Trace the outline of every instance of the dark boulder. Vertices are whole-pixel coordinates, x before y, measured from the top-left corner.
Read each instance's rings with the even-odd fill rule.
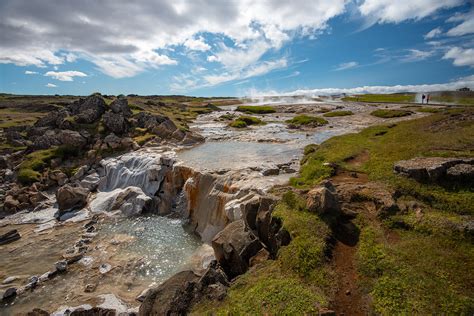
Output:
[[[2,235],[0,235],[0,245],[7,244],[15,241],[20,239],[21,237],[17,230],[15,229],[13,230],[11,230],[6,233]]]
[[[84,309],[80,308],[73,311],[68,315],[70,316],[116,316],[118,312],[114,309],[109,309],[101,307],[94,307],[90,309]]]
[[[259,239],[254,234],[245,224],[244,220],[239,220],[229,224],[220,232],[216,235],[212,241],[212,245],[217,260],[230,279],[246,272],[249,266],[249,262],[250,258],[256,255],[263,246]]]
[[[87,201],[90,191],[82,187],[74,187],[69,185],[65,185],[58,189],[56,196],[57,198],[58,208],[61,213],[61,215],[66,211],[81,208],[87,204]]]
[[[102,115],[106,110],[107,107],[105,102],[101,96],[95,94],[83,99],[81,99],[75,102],[68,106],[68,110],[73,114],[76,115],[76,121],[79,123],[84,123],[88,124],[93,123],[100,119]]]
[[[474,165],[472,164],[461,163],[451,167],[446,171],[447,179],[452,181],[466,183],[466,184],[470,183],[474,183]]]
[[[132,116],[132,112],[128,104],[128,102],[126,98],[122,97],[119,97],[115,99],[110,105],[111,110],[115,113],[121,113],[124,117],[128,117]]]
[[[150,113],[146,112],[141,112],[134,116],[137,122],[137,127],[149,129],[150,130],[159,125],[168,119],[167,117],[159,115],[154,115]]]
[[[121,135],[127,132],[128,130],[128,123],[126,119],[123,115],[122,113],[107,112],[103,116],[103,121],[106,128],[116,134]]]
[[[59,141],[64,145],[73,147],[77,148],[81,148],[87,145],[87,139],[82,136],[79,132],[70,130],[63,130],[58,133],[58,135]]]

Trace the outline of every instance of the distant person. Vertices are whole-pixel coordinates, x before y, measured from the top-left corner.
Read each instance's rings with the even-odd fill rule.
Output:
[[[426,98],[426,104],[429,104],[430,97],[429,93]]]
[[[422,94],[422,104],[424,104],[424,101],[426,97],[425,94]]]

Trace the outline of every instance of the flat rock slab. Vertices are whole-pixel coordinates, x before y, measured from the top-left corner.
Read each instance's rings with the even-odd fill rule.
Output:
[[[407,160],[403,160],[394,164],[394,171],[401,174],[421,182],[436,182],[442,180],[446,176],[447,170],[457,165],[474,165],[474,158],[455,158],[433,157],[420,157]]]

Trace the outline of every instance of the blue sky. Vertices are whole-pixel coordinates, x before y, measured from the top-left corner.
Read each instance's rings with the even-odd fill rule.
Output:
[[[26,94],[65,94],[86,95],[96,91],[107,94],[182,94],[204,96],[232,96],[282,94],[312,94],[418,91],[453,89],[463,86],[474,87],[474,9],[471,2],[459,0],[364,0],[232,1],[150,1],[105,1],[1,0],[0,8],[0,92]]]

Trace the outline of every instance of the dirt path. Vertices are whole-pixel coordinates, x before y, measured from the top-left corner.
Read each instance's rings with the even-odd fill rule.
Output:
[[[336,313],[338,315],[367,315],[367,310],[365,310],[362,295],[358,287],[358,278],[355,263],[355,257],[357,246],[350,246],[338,241],[335,246],[333,254],[333,263],[336,275],[337,275],[337,292],[336,292],[332,308]]]

